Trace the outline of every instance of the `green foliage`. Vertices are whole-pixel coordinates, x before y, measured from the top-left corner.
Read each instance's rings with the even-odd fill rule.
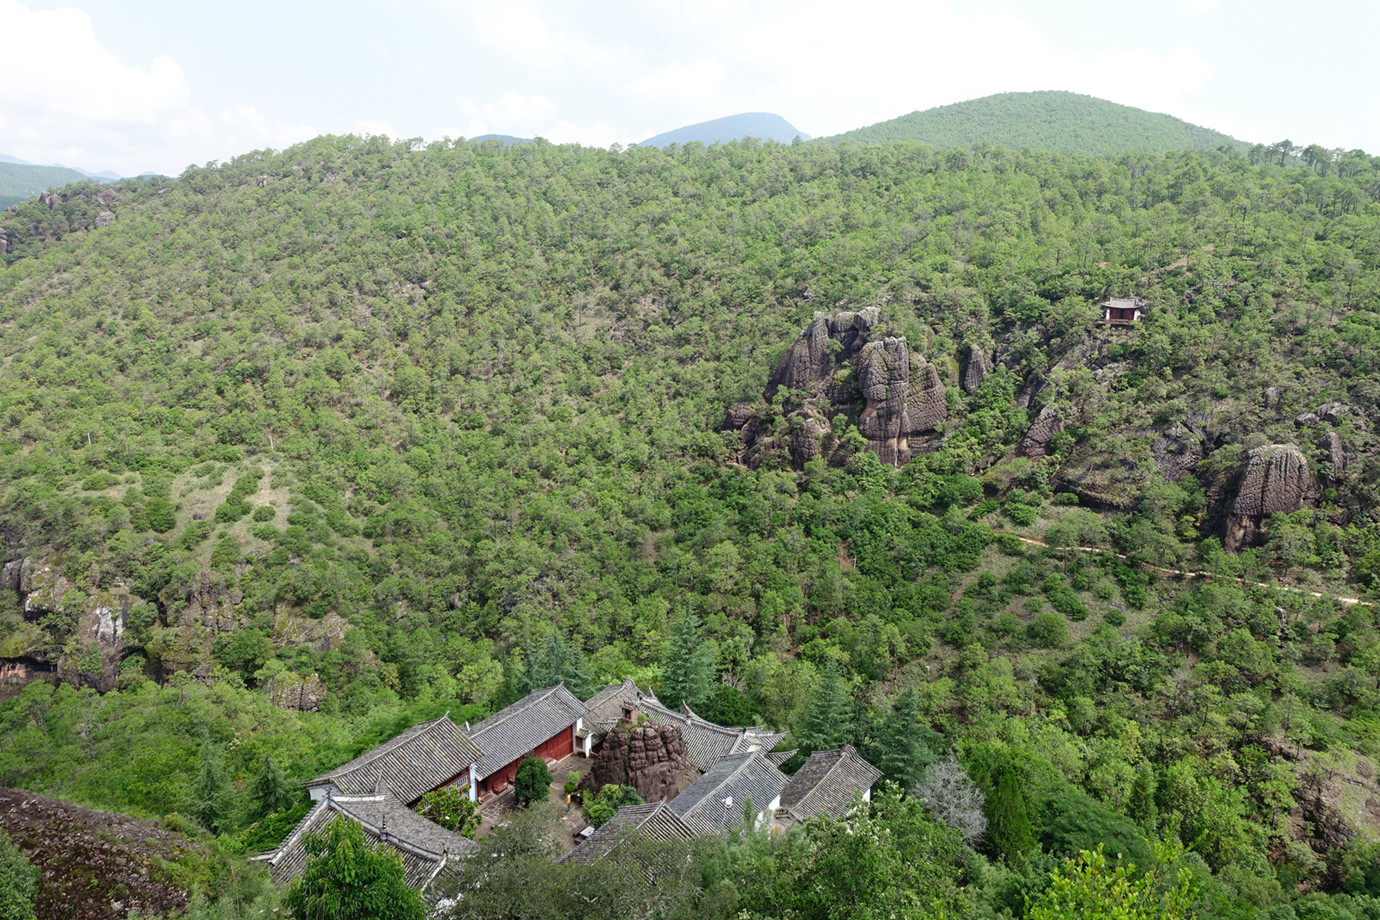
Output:
[[[597,795],[587,798],[582,807],[585,819],[593,826],[597,828],[613,817],[620,808],[626,805],[634,805],[643,804],[643,800],[633,788],[614,784],[607,784],[599,788]]]
[[[265,753],[259,770],[254,777],[249,787],[249,795],[253,806],[252,817],[257,820],[272,814],[289,811],[303,798],[303,792],[301,788],[287,779],[276,761],[270,753]]]
[[[986,796],[984,807],[988,821],[985,839],[990,850],[999,857],[1009,862],[1014,862],[1037,847],[1026,791],[1021,787],[1020,779],[1015,769],[1007,768],[997,777],[995,785]]]
[[[309,835],[303,841],[309,860],[304,873],[287,888],[282,901],[295,920],[318,920],[329,917],[335,920],[423,920],[426,914],[421,895],[406,886],[402,858],[382,845],[370,846],[359,823],[338,818],[329,822],[322,833]]]
[[[517,804],[521,806],[546,800],[549,796],[549,788],[553,780],[549,769],[542,759],[529,754],[519,763],[513,783],[514,797]]]
[[[40,874],[38,869],[32,865],[6,834],[0,831],[0,920],[31,920],[35,917],[34,904],[37,897]]]
[[[1181,867],[1173,877],[1168,873],[1182,853],[1162,846],[1154,867],[1143,874],[1128,866],[1111,866],[1100,848],[1090,851],[1085,850],[1052,874],[1050,887],[1026,902],[1025,917],[1029,920],[1066,920],[1072,918],[1091,920],[1177,920],[1194,916],[1193,908],[1195,892],[1190,871]]]
[[[913,686],[907,686],[901,691],[889,716],[884,719],[868,751],[870,762],[881,770],[885,778],[894,781],[900,788],[909,790],[920,782],[936,759],[943,740],[923,719],[919,695]]]
[[[848,688],[836,666],[830,663],[818,678],[803,716],[794,732],[794,740],[803,756],[815,751],[835,749],[853,739],[853,703]]]
[[[198,770],[193,787],[189,811],[204,828],[213,833],[219,833],[228,823],[233,805],[230,783],[225,768],[222,752],[207,736],[202,739]]]
[[[713,666],[713,649],[704,640],[698,618],[688,609],[673,623],[670,641],[663,660],[663,683],[659,697],[664,704],[674,710],[684,704],[694,706],[707,697],[712,688]]]
[[[975,147],[983,152],[998,146],[1091,155],[1164,152],[1227,146],[1243,150],[1246,144],[1220,133],[1162,114],[1153,113],[1080,94],[1057,91],[1036,92],[1006,93],[921,111],[839,135],[829,140],[863,144],[918,142],[938,147]],[[949,160],[952,165],[967,164],[963,161]]]
[[[476,803],[470,800],[468,786],[448,785],[424,794],[415,807],[417,813],[452,831],[457,832],[472,839],[481,822],[481,817]]]

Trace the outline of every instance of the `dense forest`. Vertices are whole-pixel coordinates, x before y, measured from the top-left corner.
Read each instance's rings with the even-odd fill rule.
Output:
[[[865,144],[886,144],[910,141],[945,148],[986,144],[1021,149],[1046,150],[1086,156],[1115,155],[1131,152],[1161,154],[1190,149],[1244,148],[1249,146],[1227,135],[1163,114],[1150,112],[1085,95],[1061,91],[1042,91],[999,94],[916,112],[840,134],[828,140]]]
[[[854,744],[897,783],[850,834],[823,824],[781,840],[721,840],[682,881],[687,913],[816,916],[846,896],[861,915],[894,902],[914,916],[1039,916],[1104,855],[1167,916],[1180,880],[1196,917],[1380,917],[1380,494],[1380,158],[1293,146],[1093,157],[1003,149],[801,143],[613,149],[342,137],[112,186],[79,185],[0,214],[0,651],[11,698],[0,706],[0,783],[152,819],[182,812],[241,852],[271,843],[301,810],[267,814],[251,793],[268,753],[292,780],[306,779],[427,716],[478,717],[555,678],[585,690],[629,676],[652,688],[681,687],[705,717],[789,729],[792,749]],[[817,321],[871,310],[944,409],[900,457],[873,451],[862,372],[842,364],[826,384],[835,403],[779,383],[782,361]],[[982,792],[987,833],[966,837],[920,803],[935,763]],[[574,899],[560,868],[536,871],[540,832],[513,829],[510,889]],[[1106,298],[1141,298],[1146,316],[1126,329],[1101,323]],[[684,683],[687,647],[713,679]],[[757,449],[739,432],[741,406],[752,407]],[[788,451],[810,421],[818,452]],[[869,887],[842,894],[848,864]]]

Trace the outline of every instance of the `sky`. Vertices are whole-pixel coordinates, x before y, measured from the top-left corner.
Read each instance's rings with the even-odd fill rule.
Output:
[[[614,0],[584,4],[561,0],[329,0],[73,0],[0,0],[0,152],[34,163],[60,163],[93,171],[181,173],[185,168],[265,148],[279,149],[321,134],[379,134],[430,141],[498,133],[598,146],[627,145],[684,125],[748,111],[776,112],[808,136],[826,136],[916,111],[1002,92],[1064,89],[1168,114],[1254,142],[1292,141],[1380,153],[1380,77],[1370,45],[1380,26],[1380,5],[1370,0],[1336,0],[1315,7],[1290,0],[1163,0],[1140,4],[1089,0],[998,2],[947,0]]]

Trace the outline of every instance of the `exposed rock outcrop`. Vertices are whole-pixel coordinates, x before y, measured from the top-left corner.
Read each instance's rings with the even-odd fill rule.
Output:
[[[0,826],[41,872],[35,915],[41,920],[112,920],[129,916],[172,916],[184,913],[191,897],[185,865],[211,865],[206,849],[151,822],[81,807],[12,789],[0,789]]]
[[[268,679],[264,685],[264,690],[273,704],[284,709],[302,711],[317,711],[326,697],[326,689],[324,684],[316,673],[305,676],[294,672],[284,672]]]
[[[970,395],[977,392],[985,378],[992,371],[992,366],[985,351],[976,345],[970,345],[968,351],[961,383],[963,390]]]
[[[1262,543],[1264,539],[1263,525],[1268,516],[1277,512],[1291,513],[1306,507],[1314,498],[1315,488],[1306,458],[1297,446],[1277,444],[1263,446],[1250,451],[1237,493],[1226,522],[1225,547],[1232,551]]]
[[[856,312],[842,312],[831,317],[819,312],[785,353],[771,376],[766,394],[769,401],[785,390],[788,394],[783,407],[785,421],[764,403],[740,403],[729,409],[719,430],[738,433],[741,461],[753,467],[785,455],[796,469],[818,456],[830,454],[837,444],[831,420],[841,413],[856,425],[870,449],[887,464],[900,465],[910,459],[913,439],[936,431],[948,417],[945,387],[937,369],[910,348],[904,337],[877,337],[872,333],[880,321],[880,311],[875,307]]]
[[[1058,409],[1051,404],[1042,409],[1017,447],[1017,455],[1034,459],[1042,458],[1046,455],[1049,443],[1063,430],[1063,423]]]
[[[596,791],[609,783],[632,787],[647,802],[670,800],[694,782],[699,773],[685,756],[683,740],[678,726],[645,724],[636,727],[621,723],[606,735],[599,752],[594,759],[581,787]]]
[[[1169,481],[1176,481],[1193,472],[1197,465],[1204,457],[1203,439],[1180,422],[1175,422],[1166,429],[1160,432],[1152,444],[1151,450],[1157,470]]]

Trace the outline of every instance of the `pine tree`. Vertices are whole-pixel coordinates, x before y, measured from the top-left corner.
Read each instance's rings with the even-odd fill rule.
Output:
[[[1126,814],[1149,834],[1154,834],[1158,823],[1158,813],[1155,801],[1157,784],[1153,768],[1147,763],[1142,763],[1139,767],[1128,798]]]
[[[201,825],[213,833],[220,833],[230,813],[231,802],[229,781],[226,774],[222,755],[218,747],[205,738],[201,747],[198,774],[193,786],[191,808],[192,814]]]
[[[919,697],[913,686],[907,686],[898,697],[890,717],[883,722],[872,746],[872,762],[883,771],[884,776],[899,783],[903,789],[911,789],[922,780],[931,764],[936,760],[936,751],[942,743],[942,737],[922,720]]]
[[[560,678],[570,692],[580,699],[585,700],[593,696],[599,689],[597,680],[589,666],[583,651],[578,644],[572,644]]]
[[[265,816],[289,810],[299,798],[299,788],[288,780],[270,754],[265,754],[260,767],[250,786],[250,797],[253,804],[252,818],[256,820]]]
[[[564,637],[559,630],[554,630],[539,655],[528,655],[528,691],[552,686],[560,681],[568,661],[569,649]]]
[[[688,609],[672,626],[671,640],[664,660],[664,675],[661,702],[669,708],[676,709],[684,703],[693,706],[708,695],[713,675],[712,646],[704,641],[698,620]]]
[[[846,685],[835,664],[831,662],[816,682],[813,697],[795,734],[795,739],[802,753],[807,755],[815,751],[833,749],[851,741],[853,733],[853,703]]]
[[[988,819],[987,838],[993,854],[1012,864],[1034,848],[1036,843],[1024,793],[1015,770],[1008,767],[999,776],[995,788],[986,800]]]

